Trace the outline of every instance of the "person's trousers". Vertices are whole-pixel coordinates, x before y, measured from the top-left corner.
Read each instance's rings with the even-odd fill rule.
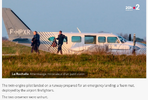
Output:
[[[40,47],[36,46],[32,46],[31,51],[32,54],[33,52],[34,51],[39,53],[39,49],[38,48]]]
[[[58,47],[58,53],[61,49],[62,52],[62,45],[59,44]]]

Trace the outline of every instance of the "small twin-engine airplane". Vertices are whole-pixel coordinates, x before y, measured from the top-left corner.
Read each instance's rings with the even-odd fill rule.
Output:
[[[67,36],[68,42],[68,44],[64,43],[63,44],[62,48],[63,54],[78,54],[88,52],[96,52],[102,50],[103,50],[107,53],[118,54],[132,54],[133,49],[135,49],[136,54],[146,54],[146,45],[138,42],[137,41],[135,46],[134,46],[132,41],[128,41],[122,37],[121,36],[110,33],[81,33],[81,32],[78,28],[79,33],[71,33],[63,32],[64,35]],[[33,37],[33,33],[31,29],[9,8],[2,8],[2,15],[7,32],[8,36],[10,41],[19,43],[20,44],[31,47],[31,41]],[[56,53],[57,51],[57,47],[52,47],[49,49],[48,49],[51,45],[54,39],[58,37],[59,32],[38,32],[38,33],[40,36],[40,44],[41,42],[39,49],[45,51],[53,53]]]

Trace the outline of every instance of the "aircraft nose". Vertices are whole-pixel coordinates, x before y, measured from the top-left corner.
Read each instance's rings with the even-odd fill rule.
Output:
[[[142,54],[146,54],[146,48],[141,48],[135,52],[137,53],[135,54],[139,54],[137,55]]]

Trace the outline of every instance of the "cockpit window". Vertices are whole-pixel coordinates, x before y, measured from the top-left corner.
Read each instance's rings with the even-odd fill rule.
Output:
[[[127,41],[127,40],[120,36],[118,36],[118,37],[122,43],[128,42]]]
[[[118,38],[116,37],[107,37],[107,42],[110,43],[119,43]]]

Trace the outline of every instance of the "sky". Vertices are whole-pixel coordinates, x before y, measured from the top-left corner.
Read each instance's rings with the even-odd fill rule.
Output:
[[[136,36],[144,39],[146,36],[146,0],[2,0],[2,7],[9,8],[11,8],[25,23],[32,31],[49,32],[59,32],[57,31],[61,30],[64,32],[78,32],[77,27],[81,30],[81,32],[93,33],[97,33],[101,31],[113,33],[118,34],[116,33],[131,34],[136,34]],[[132,9],[132,11],[128,11],[126,10],[126,6],[136,7],[137,8],[136,4],[139,4],[139,10]],[[7,34],[3,21],[2,22],[2,36],[7,37],[8,37]]]

